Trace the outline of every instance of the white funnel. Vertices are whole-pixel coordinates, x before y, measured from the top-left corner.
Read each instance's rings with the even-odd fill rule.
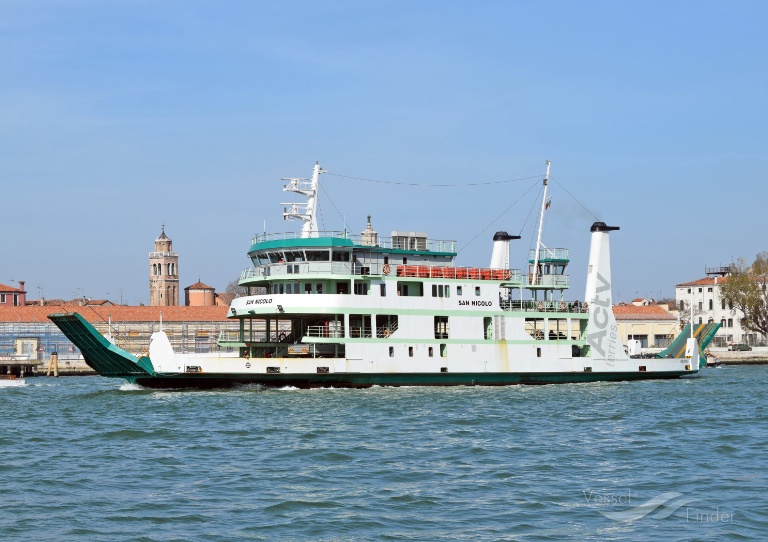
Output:
[[[595,222],[591,228],[592,232],[588,271],[586,285],[585,299],[588,304],[589,317],[587,341],[591,348],[591,358],[598,360],[605,360],[608,365],[612,367],[614,361],[628,359],[620,340],[618,329],[612,309],[612,299],[609,238],[609,232],[620,228],[608,226],[602,222]]]
[[[495,232],[493,239],[493,248],[490,266],[491,269],[509,269],[509,241],[515,239],[520,239],[520,236],[513,236],[509,235],[504,231]]]

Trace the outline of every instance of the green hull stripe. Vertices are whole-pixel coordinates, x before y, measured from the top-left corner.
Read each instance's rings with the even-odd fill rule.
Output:
[[[211,374],[199,373],[171,374],[129,378],[134,383],[151,388],[218,388],[242,385],[261,385],[271,387],[282,387],[291,386],[301,388],[336,387],[343,388],[365,388],[373,386],[499,386],[523,384],[546,384],[663,379],[670,379],[692,374],[691,370],[690,371],[582,373],[577,372],[555,373],[401,373],[394,374],[382,373],[286,374]]]

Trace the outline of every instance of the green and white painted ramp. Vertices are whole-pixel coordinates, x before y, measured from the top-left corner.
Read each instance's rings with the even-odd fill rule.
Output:
[[[75,313],[57,313],[48,316],[69,340],[80,350],[87,365],[103,376],[114,377],[128,377],[147,376],[153,374],[153,367],[148,357],[139,358],[110,342],[79,314]]]

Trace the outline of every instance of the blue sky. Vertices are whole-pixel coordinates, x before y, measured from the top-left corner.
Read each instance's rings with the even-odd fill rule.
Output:
[[[44,0],[29,2],[0,1],[0,179],[3,197],[0,284],[25,279],[29,297],[70,298],[79,295],[148,304],[148,254],[163,222],[178,254],[182,288],[200,280],[221,290],[250,264],[245,255],[254,233],[298,230],[298,222],[282,222],[280,203],[296,199],[282,192],[280,177],[308,176],[315,161],[334,174],[392,182],[374,183],[333,175],[322,176],[321,226],[362,232],[368,213],[381,236],[396,230],[426,231],[432,238],[458,240],[460,265],[479,266],[489,263],[493,231],[524,234],[512,248],[512,267],[523,267],[533,239],[531,208],[539,186],[520,198],[536,181],[499,182],[544,175],[546,158],[552,161],[551,205],[543,242],[571,250],[572,299],[583,298],[590,225],[597,217],[622,230],[612,235],[614,295],[619,300],[673,295],[674,284],[702,277],[705,269],[766,250],[767,96],[768,4],[756,1],[598,2],[545,1],[453,2],[422,1],[256,2]]]

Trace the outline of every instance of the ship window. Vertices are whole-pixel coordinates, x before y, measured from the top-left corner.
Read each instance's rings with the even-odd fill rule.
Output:
[[[305,283],[304,288],[305,294],[311,294],[312,292],[312,287],[311,283]]]
[[[475,288],[475,294],[476,296],[480,296],[481,294],[480,288],[481,287],[477,286]]]
[[[319,284],[316,284],[316,291],[318,294],[322,294],[323,292],[323,288],[321,283],[317,283]]]
[[[355,314],[349,314],[349,327],[350,337],[354,338],[371,337],[371,315]]]
[[[414,348],[413,346],[409,346],[408,349],[409,357],[413,357],[414,353]]]
[[[384,256],[384,263],[385,265],[389,264],[389,258],[388,256]]]
[[[307,261],[329,261],[330,258],[329,251],[307,251],[306,256],[307,254]]]
[[[345,282],[340,282],[336,284],[337,295],[338,294],[348,295],[350,292],[349,283]]]
[[[430,346],[428,348],[428,355],[429,357],[433,357],[433,348],[434,347]]]
[[[403,265],[407,265],[407,257],[403,257]]]
[[[563,340],[567,339],[567,319],[558,319],[552,318],[547,320],[548,328],[548,336],[547,334],[549,340]]]
[[[435,297],[447,297],[446,293],[447,291],[447,287],[443,285],[439,285],[433,284],[432,287],[432,296]]]
[[[445,338],[445,339],[449,338],[449,327],[448,316],[434,316],[434,335],[436,339]]]
[[[300,262],[304,261],[303,253],[299,251],[287,251],[285,254],[285,258],[287,262]]]
[[[444,358],[447,357],[447,344],[443,343],[441,343],[440,346],[440,356]]]
[[[380,295],[381,297],[385,297],[386,295],[386,285],[385,283],[381,283],[380,286]]]
[[[279,294],[283,294],[284,292],[284,285],[282,284],[281,283],[278,287],[278,292]]]
[[[544,340],[544,324],[545,322],[543,318],[525,318],[525,331],[533,338],[537,340]]]
[[[347,262],[350,260],[350,256],[349,252],[343,251],[334,251],[332,254],[332,261]]]
[[[389,357],[394,357],[394,347],[390,346],[389,349]]]
[[[355,282],[354,285],[354,294],[357,295],[367,295],[368,291],[368,284],[364,282]]]
[[[537,347],[536,351],[537,353],[537,357],[541,358],[541,347]]]
[[[394,331],[398,329],[398,315],[385,315],[376,315],[376,338],[387,338],[391,336]]]
[[[456,293],[458,296],[462,296],[463,288],[462,286],[457,286],[456,289]]]
[[[484,335],[484,339],[489,340],[493,339],[493,326],[491,317],[484,317],[483,320]]]

